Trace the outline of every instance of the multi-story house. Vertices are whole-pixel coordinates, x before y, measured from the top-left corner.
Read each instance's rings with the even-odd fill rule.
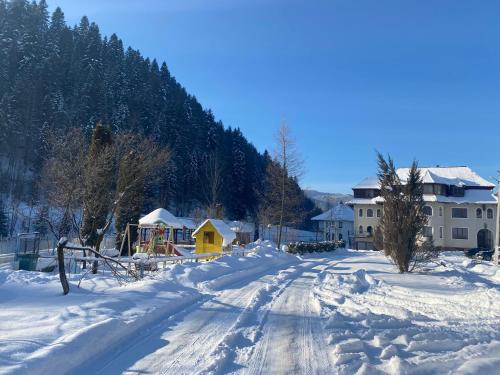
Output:
[[[428,219],[428,223],[421,235],[433,239],[435,246],[445,250],[456,249],[465,249],[478,247],[492,249],[497,220],[496,215],[497,200],[493,192],[495,185],[486,180],[465,166],[455,167],[438,167],[420,168],[423,181],[424,200],[426,204],[424,209]],[[367,177],[353,188],[354,197],[349,203],[354,208],[354,249],[373,249],[373,234],[383,213],[383,200],[380,196],[380,186],[377,177]],[[409,168],[399,168],[397,172],[402,182],[406,182]]]
[[[342,203],[339,203],[330,209],[319,215],[310,219],[318,222],[318,230],[321,234],[323,241],[333,241],[337,240],[341,241],[345,241],[346,246],[352,247],[352,240],[354,232],[354,212],[351,207]]]

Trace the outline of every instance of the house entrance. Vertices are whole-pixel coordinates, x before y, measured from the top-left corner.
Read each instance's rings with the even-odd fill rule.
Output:
[[[493,236],[491,231],[487,229],[482,229],[478,231],[477,236],[477,247],[480,248],[492,249],[493,247]]]

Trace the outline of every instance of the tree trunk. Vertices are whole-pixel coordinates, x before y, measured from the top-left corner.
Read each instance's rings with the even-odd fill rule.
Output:
[[[277,246],[279,250],[281,247],[282,233],[283,221],[284,211],[285,191],[285,176],[286,178],[285,170],[283,170],[282,173],[282,186],[281,197],[280,218],[279,225],[278,242]]]
[[[64,248],[67,243],[67,239],[61,239],[58,244],[57,247],[57,254],[58,262],[59,276],[60,280],[63,290],[63,294],[65,295],[69,293],[69,285],[66,276],[65,271],[64,252]]]
[[[96,243],[95,249],[98,254],[100,251],[100,246],[104,236],[104,233],[100,234],[99,234],[97,238]],[[97,273],[98,269],[98,261],[94,261],[92,267],[92,273],[95,274]],[[97,254],[95,254],[96,258],[97,258],[100,256]]]

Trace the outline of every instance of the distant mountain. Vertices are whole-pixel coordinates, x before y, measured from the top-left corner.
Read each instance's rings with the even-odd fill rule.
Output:
[[[307,197],[314,201],[317,207],[323,210],[326,210],[336,204],[341,202],[345,202],[350,200],[354,197],[348,194],[320,192],[315,190],[306,189],[304,192]]]

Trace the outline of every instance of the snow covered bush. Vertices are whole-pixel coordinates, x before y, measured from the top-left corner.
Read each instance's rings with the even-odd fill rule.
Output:
[[[343,247],[345,245],[344,241],[323,241],[325,242],[308,243],[304,242],[300,242],[290,243],[288,246],[288,253],[299,254],[317,252],[332,251],[339,247]]]

